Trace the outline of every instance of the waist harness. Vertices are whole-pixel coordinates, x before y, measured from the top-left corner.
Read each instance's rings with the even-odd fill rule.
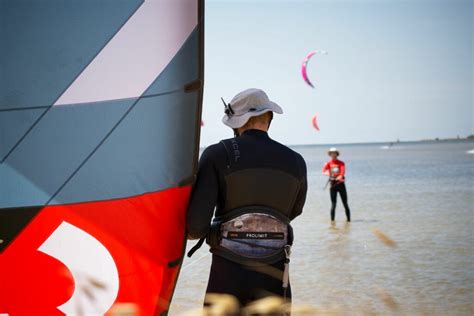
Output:
[[[285,249],[292,245],[293,239],[293,232],[289,220],[274,210],[263,206],[249,206],[233,210],[221,217],[216,217],[212,223],[211,228],[206,240],[211,248],[211,252],[234,262],[249,266],[255,266],[271,264],[286,258]]]

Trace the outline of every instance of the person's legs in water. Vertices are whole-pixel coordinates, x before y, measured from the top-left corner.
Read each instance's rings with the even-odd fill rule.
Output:
[[[347,220],[349,223],[351,220],[351,218],[350,209],[348,205],[348,200],[346,188],[344,183],[341,183],[338,188],[341,198],[342,202],[344,206]]]
[[[331,217],[331,221],[335,221],[335,212],[337,200],[337,185],[335,186],[331,186],[330,191],[330,195],[332,206],[331,204],[331,209],[330,213]]]

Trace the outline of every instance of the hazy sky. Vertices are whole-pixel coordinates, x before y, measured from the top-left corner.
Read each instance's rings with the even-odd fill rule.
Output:
[[[232,131],[221,123],[223,108],[220,97],[228,101],[239,91],[252,87],[264,89],[272,99],[281,105],[286,112],[282,115],[276,115],[270,132],[273,138],[287,144],[338,143],[401,140],[415,140],[427,138],[464,136],[474,133],[473,112],[473,35],[474,1],[383,0],[375,1],[275,1],[268,0],[235,1],[206,1],[205,44],[205,85],[203,119],[205,123],[202,133],[201,145],[205,146],[232,135]],[[326,50],[330,55],[313,57],[308,66],[309,76],[317,88],[312,89],[303,82],[300,71],[302,61],[309,52],[316,49]],[[315,112],[319,112],[320,133],[313,129],[310,121]]]

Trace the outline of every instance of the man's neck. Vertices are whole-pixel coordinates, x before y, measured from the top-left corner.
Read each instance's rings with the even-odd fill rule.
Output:
[[[257,125],[253,126],[246,128],[242,130],[242,129],[238,131],[240,135],[241,135],[247,131],[252,130],[259,130],[264,132],[268,132],[268,127],[267,127],[260,125]]]

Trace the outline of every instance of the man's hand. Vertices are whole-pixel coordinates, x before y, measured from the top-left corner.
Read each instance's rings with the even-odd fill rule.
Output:
[[[340,176],[336,177],[336,180],[339,181],[343,181],[343,176],[342,175],[338,175]]]

